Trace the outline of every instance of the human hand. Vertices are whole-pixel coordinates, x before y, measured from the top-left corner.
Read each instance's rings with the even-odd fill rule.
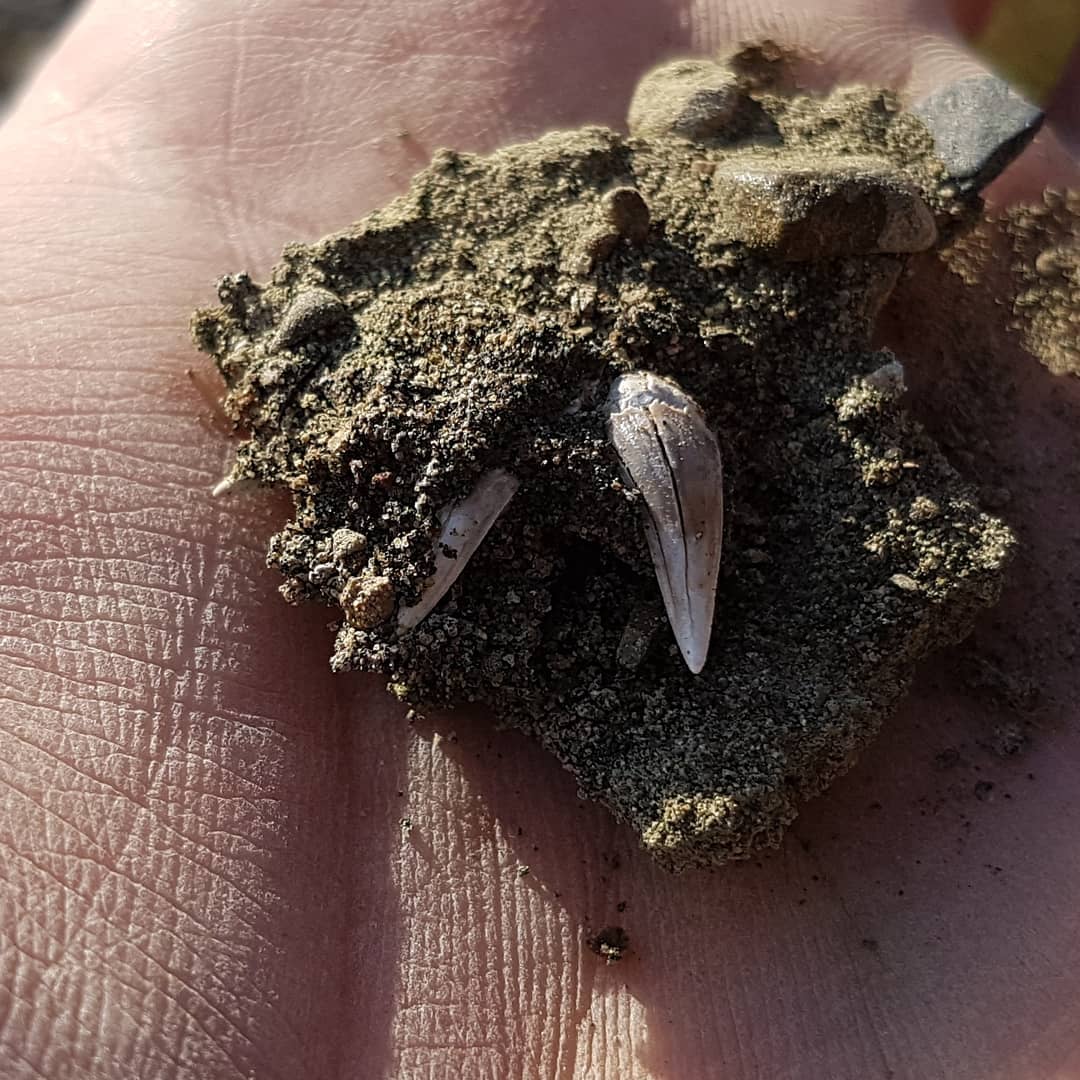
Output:
[[[970,467],[985,482],[1007,464],[1023,548],[1007,598],[979,629],[976,648],[928,664],[911,699],[853,772],[807,809],[778,853],[755,863],[673,879],[656,868],[602,808],[576,802],[573,783],[536,745],[463,714],[411,728],[373,680],[328,673],[327,611],[286,608],[263,566],[265,538],[283,511],[269,496],[208,497],[231,452],[184,373],[197,360],[186,339],[186,318],[227,268],[265,275],[285,240],[316,237],[387,201],[441,144],[474,151],[584,120],[620,126],[634,80],[660,58],[763,35],[816,48],[838,79],[884,81],[920,92],[973,69],[939,3],[907,0],[881,19],[872,0],[737,5],[478,0],[456,5],[217,0],[138,5],[99,0],[89,7],[2,131],[1,234],[7,273],[0,473],[3,494],[0,686],[0,1074],[14,1078],[422,1077],[803,1078],[1072,1076],[1080,1067],[1074,1020],[1080,1006],[1075,787],[1077,673],[1068,656],[1079,510],[1061,495],[1076,457],[1078,394],[1004,339],[992,308],[905,338],[917,401],[930,423],[956,419],[970,437]],[[999,200],[1076,177],[1050,135],[995,188]],[[1015,388],[996,414],[943,417],[932,386],[963,390],[987,370]],[[1017,719],[1005,696],[1026,677],[1042,694],[1028,715],[1031,748],[1005,760],[999,727]],[[633,954],[609,968],[585,947],[587,934],[610,923],[627,928]],[[916,281],[898,296],[890,323],[898,340],[930,318]],[[976,664],[990,688],[972,691],[955,674],[958,663]],[[972,371],[976,348],[992,347],[994,364]]]

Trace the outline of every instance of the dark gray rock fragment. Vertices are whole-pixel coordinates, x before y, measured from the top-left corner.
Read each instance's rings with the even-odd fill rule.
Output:
[[[936,153],[946,167],[950,181],[962,192],[977,192],[993,181],[1030,143],[1044,122],[1043,112],[1016,92],[1003,80],[991,73],[961,79],[934,92],[915,105],[912,111],[927,126],[934,138]]]

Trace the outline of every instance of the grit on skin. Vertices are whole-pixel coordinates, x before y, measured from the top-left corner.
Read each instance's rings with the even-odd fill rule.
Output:
[[[875,25],[876,4],[832,6],[840,25],[808,6],[765,17],[700,6],[525,3],[343,6],[244,2],[145,4],[141,23],[117,0],[92,5],[3,132],[4,384],[0,417],[2,704],[0,711],[0,1074],[17,1078],[459,1077],[464,1078],[945,1077],[974,1080],[1076,1075],[1080,966],[1076,703],[1080,690],[1076,659],[1078,384],[1051,374],[1003,331],[1010,314],[929,261],[900,283],[880,333],[905,358],[915,411],[943,451],[989,494],[1020,539],[1005,595],[969,644],[922,669],[909,702],[852,773],[807,807],[778,854],[733,868],[671,877],[600,806],[574,801],[575,783],[535,741],[467,713],[411,727],[374,678],[326,670],[326,612],[281,604],[264,541],[292,512],[255,494],[226,503],[208,496],[230,458],[208,407],[183,373],[194,360],[182,325],[222,267],[248,267],[263,280],[290,239],[320,236],[394,198],[441,144],[480,154],[551,128],[620,124],[639,73],[670,53],[712,52],[733,36],[824,39],[845,79],[928,86],[973,66],[949,44],[944,13],[912,0]],[[1049,136],[996,195],[1076,183]],[[587,941],[611,941],[618,927],[630,938],[624,958],[609,966]]]

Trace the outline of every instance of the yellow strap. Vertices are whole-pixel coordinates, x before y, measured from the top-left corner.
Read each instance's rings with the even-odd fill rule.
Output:
[[[993,65],[1037,103],[1046,104],[1061,78],[1072,51],[1080,42],[1080,0],[998,0],[975,46]]]

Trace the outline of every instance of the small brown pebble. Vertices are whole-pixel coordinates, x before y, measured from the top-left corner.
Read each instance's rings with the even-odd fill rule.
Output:
[[[346,619],[350,625],[359,629],[369,629],[385,621],[395,610],[396,596],[389,578],[365,572],[355,577],[351,578],[342,589],[339,602]]]
[[[1065,250],[1060,248],[1052,248],[1041,252],[1035,258],[1035,270],[1038,275],[1045,278],[1064,277],[1076,264],[1076,256],[1067,254]]]
[[[922,523],[932,521],[938,517],[941,511],[939,505],[933,500],[924,496],[919,496],[914,499],[911,505],[909,516],[913,522]]]
[[[603,263],[613,252],[620,239],[620,234],[609,224],[603,223],[587,227],[580,235],[573,238],[564,255],[564,266],[567,273],[580,277],[586,277],[594,272],[599,264]]]
[[[335,560],[341,561],[363,553],[367,545],[366,536],[349,528],[339,528],[333,533],[331,543],[333,556]]]

